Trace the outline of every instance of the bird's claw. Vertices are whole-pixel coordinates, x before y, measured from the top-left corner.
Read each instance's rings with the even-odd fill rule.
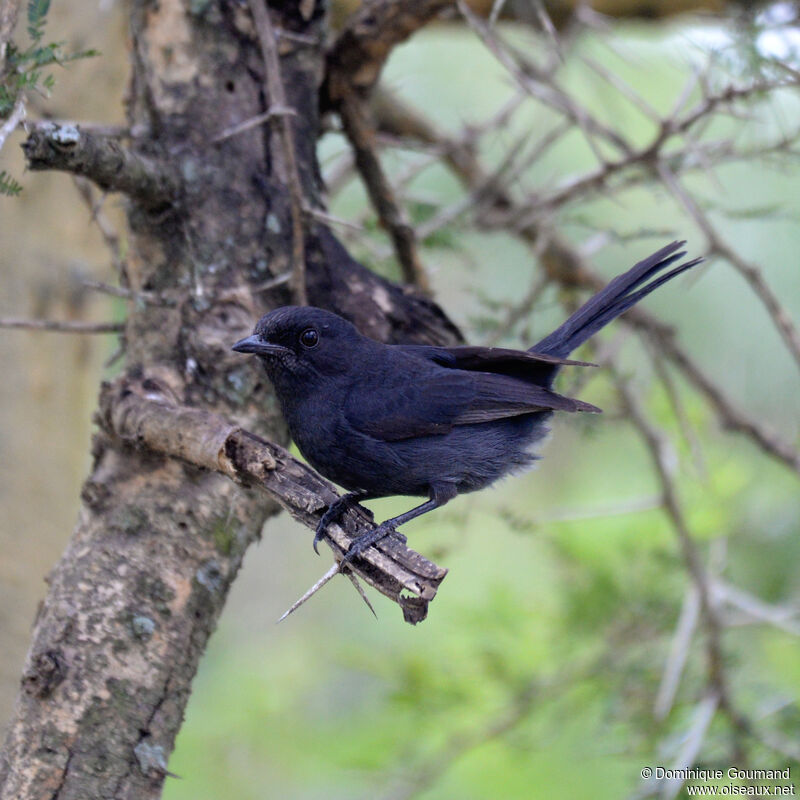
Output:
[[[321,519],[316,528],[314,537],[312,545],[314,550],[317,555],[319,555],[318,544],[326,535],[326,531],[327,525],[324,525]]]
[[[393,525],[384,522],[372,530],[361,535],[352,540],[348,549],[343,555],[340,564],[344,565],[350,562],[354,558],[362,553],[370,546],[377,543],[390,534],[394,534],[401,537],[405,543],[406,537],[397,533]]]
[[[340,497],[330,505],[320,519],[315,530],[315,534],[313,542],[313,549],[319,556],[318,543],[327,536],[327,527],[338,520],[347,508],[357,505],[357,495],[350,493]]]

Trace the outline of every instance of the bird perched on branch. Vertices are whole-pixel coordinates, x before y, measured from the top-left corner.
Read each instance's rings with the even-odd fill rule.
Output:
[[[260,359],[277,394],[291,434],[301,452],[318,471],[349,491],[327,509],[316,530],[314,547],[349,504],[392,495],[426,496],[430,499],[355,539],[343,559],[347,561],[409,520],[442,506],[458,494],[486,488],[502,477],[530,466],[536,460],[535,448],[548,432],[547,423],[553,412],[600,412],[594,405],[553,392],[553,382],[561,367],[587,364],[565,358],[583,342],[655,289],[702,261],[698,258],[663,272],[685,255],[682,242],[673,242],[611,281],[555,330],[527,351],[500,348],[387,345],[362,336],[351,323],[331,312],[312,307],[282,307],[266,315],[257,324],[253,334],[232,346],[236,352],[255,354]]]

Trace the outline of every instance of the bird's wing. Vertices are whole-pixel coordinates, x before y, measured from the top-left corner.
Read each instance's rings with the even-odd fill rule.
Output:
[[[455,424],[469,424],[494,420],[539,411],[556,410],[570,412],[582,411],[599,413],[600,409],[586,402],[561,395],[545,387],[500,374],[475,372],[466,374],[473,378],[476,391],[475,397],[471,401],[456,417]]]
[[[427,370],[425,375],[391,374],[383,375],[378,382],[366,387],[356,384],[346,397],[343,410],[347,421],[359,431],[379,440],[394,441],[428,435],[446,433],[452,428],[458,415],[467,409],[475,394],[473,383],[467,373],[439,370]]]
[[[558,366],[596,366],[588,362],[572,360],[535,352],[493,347],[468,346],[442,347],[411,345],[403,345],[396,348],[413,356],[427,360],[448,368],[461,370],[493,373],[510,376],[524,381],[549,387]]]
[[[349,423],[364,434],[385,441],[395,441],[429,435],[447,433],[453,426],[480,423],[542,411],[556,410],[569,411],[600,411],[588,403],[562,396],[544,387],[504,375],[445,368],[424,364],[424,369],[388,372],[375,389],[356,386],[347,394],[343,411]]]

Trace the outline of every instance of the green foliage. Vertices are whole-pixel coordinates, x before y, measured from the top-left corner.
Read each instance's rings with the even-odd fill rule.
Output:
[[[28,16],[28,32],[30,37],[34,42],[38,42],[42,38],[47,15],[50,5],[50,0],[29,0],[27,16]]]
[[[0,173],[0,195],[9,196],[18,196],[22,190],[22,186],[11,176],[3,169]]]
[[[43,42],[50,0],[29,0],[27,12],[27,29],[30,41],[27,47],[21,48],[13,42],[8,43],[4,68],[0,76],[0,122],[10,116],[18,102],[28,93],[37,93],[47,97],[56,83],[52,73],[45,71],[48,66],[63,66],[70,62],[99,55],[97,51],[90,49],[70,53],[64,52],[64,42]],[[4,171],[0,175],[0,195],[17,196],[23,187]]]

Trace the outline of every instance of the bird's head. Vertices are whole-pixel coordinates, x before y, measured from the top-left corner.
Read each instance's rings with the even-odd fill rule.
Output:
[[[256,325],[252,335],[235,343],[232,349],[237,352],[254,354],[259,357],[269,376],[277,386],[281,378],[290,375],[298,379],[316,376],[334,376],[347,372],[359,357],[359,344],[371,341],[360,335],[352,324],[332,312],[309,306],[298,307],[288,306],[279,308],[262,317]]]

